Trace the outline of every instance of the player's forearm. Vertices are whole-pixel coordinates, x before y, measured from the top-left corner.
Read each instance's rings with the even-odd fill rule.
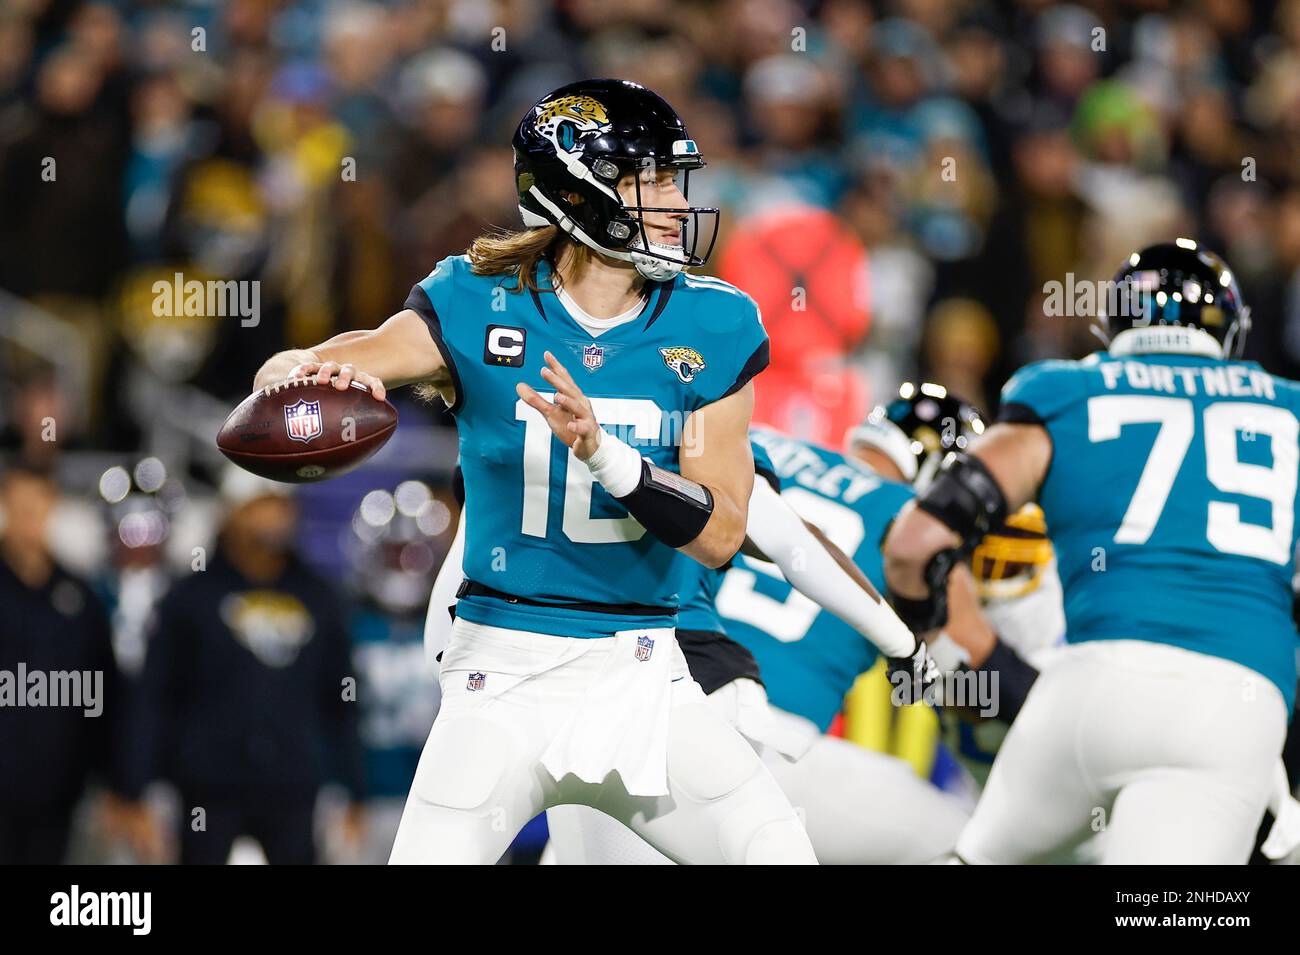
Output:
[[[897,519],[886,538],[883,550],[886,584],[891,593],[910,599],[918,599],[927,595],[931,589],[925,578],[925,570],[934,556],[941,551],[960,546],[961,540],[955,533],[933,516],[910,505]]]
[[[716,488],[709,488],[715,502],[713,512],[700,535],[680,549],[685,553],[706,566],[716,568],[723,566],[735,556],[744,542],[747,511],[740,508],[727,495]]]
[[[694,442],[693,453],[683,453],[680,462],[682,476],[707,488],[712,496],[714,512],[702,533],[682,550],[711,569],[723,566],[743,547],[748,520],[748,508],[754,484],[754,466],[748,431],[754,402],[752,382],[740,390],[695,412],[687,421],[685,432]]]
[[[720,567],[733,557],[743,542],[747,509],[736,507],[735,481],[712,486],[659,467],[614,435],[603,431],[597,449],[585,461],[594,479],[655,537],[710,567]],[[752,458],[748,469],[752,479]]]
[[[265,363],[255,377],[255,388],[285,379],[298,364],[321,364],[333,362],[339,365],[350,365],[380,380],[389,388],[424,380],[437,380],[447,375],[441,354],[420,317],[409,309],[392,316],[376,329],[343,332],[309,349],[280,352]]]
[[[995,528],[1009,514],[1034,497],[1050,466],[1052,451],[1051,438],[1042,426],[998,423],[986,432],[968,455],[950,456],[941,474],[916,503],[897,520],[885,544],[885,569],[888,586],[895,595],[914,600],[926,597],[933,590],[926,574],[935,556],[945,551],[972,549],[979,538]]]
[[[879,596],[866,578],[838,548],[809,528],[765,481],[755,481],[749,508],[749,539],[778,566],[789,583],[806,596],[850,625],[889,657],[907,656],[916,648],[916,638],[895,613]]]

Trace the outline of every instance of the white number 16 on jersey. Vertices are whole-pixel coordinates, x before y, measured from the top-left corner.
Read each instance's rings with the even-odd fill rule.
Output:
[[[551,443],[555,437],[544,416],[520,399],[515,405],[515,419],[524,422],[524,487],[521,532],[530,536],[543,538],[547,536],[549,515]],[[644,535],[646,529],[630,515],[622,518],[593,518],[590,513],[594,479],[588,467],[568,450],[562,530],[568,539],[576,543],[615,543],[636,541]],[[636,439],[643,441],[660,441],[663,412],[653,401],[646,399],[589,397],[597,422],[604,426],[630,426]],[[540,396],[549,401],[554,399],[552,392]]]

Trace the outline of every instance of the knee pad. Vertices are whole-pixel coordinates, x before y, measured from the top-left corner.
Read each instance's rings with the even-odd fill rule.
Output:
[[[792,811],[765,800],[766,805],[737,806],[721,826],[719,837],[724,858],[730,864],[765,865],[817,864],[816,857],[804,828]]]
[[[432,805],[463,811],[486,809],[515,757],[517,745],[507,730],[491,720],[470,716],[435,724],[422,754],[411,791],[412,796]]]
[[[689,799],[699,802],[709,802],[723,798],[738,790],[762,770],[761,762],[753,749],[736,730],[729,725],[704,702],[674,709],[669,750],[669,774],[674,784]]]
[[[729,864],[817,864],[815,853],[801,821],[778,786],[765,772],[756,776],[739,791],[720,801],[718,807],[723,813],[717,836],[724,860]]]

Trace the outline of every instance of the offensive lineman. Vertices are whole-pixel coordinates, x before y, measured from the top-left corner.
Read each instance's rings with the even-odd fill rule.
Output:
[[[575,801],[600,807],[679,862],[815,863],[807,837],[787,800],[742,738],[707,706],[672,637],[678,587],[690,557],[714,567],[728,561],[742,543],[753,474],[747,431],[753,398],[751,380],[767,363],[768,343],[753,301],[721,280],[689,278],[683,270],[702,264],[700,220],[717,212],[688,205],[677,178],[704,163],[676,113],[655,93],[626,81],[594,80],[559,88],[527,112],[515,135],[516,179],[526,231],[480,237],[466,255],[447,258],[413,289],[404,309],[375,330],[344,333],[309,351],[280,353],[262,366],[256,385],[305,374],[343,389],[358,379],[381,399],[387,386],[431,382],[456,416],[466,485],[465,582],[441,673],[443,703],[422,755],[392,853],[392,862],[495,862],[524,823],[549,805]],[[579,370],[581,386],[557,355]]]
[[[900,614],[920,632],[943,624],[942,582],[953,565],[1012,510],[1037,497],[1045,514],[1061,569],[1069,645],[1036,682],[997,756],[982,799],[958,844],[957,855],[967,862],[1017,863],[1037,860],[1085,839],[1100,812],[1107,828],[1102,860],[1109,863],[1245,863],[1266,804],[1296,688],[1296,630],[1290,611],[1296,520],[1300,388],[1238,358],[1251,321],[1232,274],[1220,258],[1186,238],[1134,252],[1115,278],[1120,298],[1103,318],[1108,350],[1077,362],[1039,362],[1022,369],[1004,388],[1000,420],[967,455],[956,455],[915,507],[900,518],[886,542],[886,574]]]

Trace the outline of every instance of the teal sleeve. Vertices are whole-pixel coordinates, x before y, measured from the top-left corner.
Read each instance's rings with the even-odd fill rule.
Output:
[[[1070,407],[1076,404],[1082,395],[1083,384],[1078,363],[1066,361],[1042,361],[1025,366],[1010,379],[1002,390],[998,421],[1013,423],[1046,425]]]
[[[699,407],[713,403],[738,391],[768,366],[770,359],[770,345],[756,303],[747,295],[736,290],[727,292],[715,302],[709,313],[700,318],[713,343],[711,347],[722,355],[716,375],[699,376]]]
[[[751,441],[755,470],[756,474],[767,481],[778,494],[781,490],[781,482],[774,465],[765,448],[755,441]]]
[[[455,403],[448,409],[454,414],[460,411],[464,403],[465,395],[459,369],[467,360],[463,342],[459,341],[454,327],[448,328],[444,323],[452,317],[457,273],[462,266],[463,257],[455,256],[442,259],[431,274],[413,287],[404,304],[405,308],[413,310],[422,318],[450,373],[455,391]]]

